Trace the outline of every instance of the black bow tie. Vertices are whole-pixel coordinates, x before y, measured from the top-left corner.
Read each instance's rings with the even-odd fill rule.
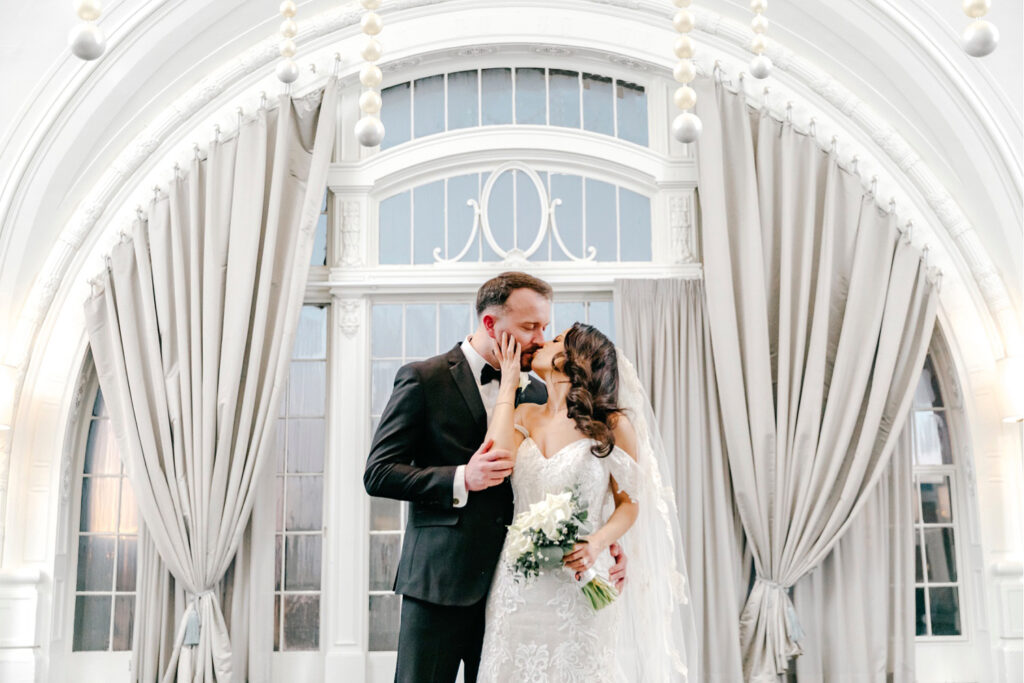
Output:
[[[501,377],[501,371],[495,368],[489,364],[485,364],[482,368],[480,375],[480,385],[486,385],[493,381],[500,381]]]

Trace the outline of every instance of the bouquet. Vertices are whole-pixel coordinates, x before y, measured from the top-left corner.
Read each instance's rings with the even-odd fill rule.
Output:
[[[506,558],[517,578],[530,579],[539,575],[546,569],[554,569],[561,566],[564,555],[572,550],[576,543],[587,542],[580,536],[586,527],[588,512],[580,503],[578,490],[573,489],[557,494],[547,494],[546,499],[531,505],[529,510],[519,514],[508,528],[508,538]],[[618,592],[590,566],[577,581],[594,610],[598,610],[610,604],[618,597]]]

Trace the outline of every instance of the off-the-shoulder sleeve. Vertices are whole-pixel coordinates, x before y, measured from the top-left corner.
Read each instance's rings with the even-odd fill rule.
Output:
[[[640,493],[640,470],[638,464],[626,451],[616,446],[609,455],[604,459],[610,475],[614,478],[619,490],[625,492],[634,500],[638,500]]]

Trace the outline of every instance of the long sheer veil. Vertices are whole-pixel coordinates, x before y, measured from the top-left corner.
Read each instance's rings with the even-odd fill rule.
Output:
[[[639,517],[620,542],[627,555],[627,584],[621,598],[623,613],[620,622],[618,649],[627,680],[649,683],[701,680],[696,623],[690,597],[682,538],[673,488],[663,480],[662,475],[671,471],[651,405],[632,363],[618,349],[619,393],[618,401],[633,425],[638,438],[636,458],[640,473],[636,498],[639,505]]]

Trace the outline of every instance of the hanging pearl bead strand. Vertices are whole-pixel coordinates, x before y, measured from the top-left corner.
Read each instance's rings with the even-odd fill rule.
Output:
[[[361,0],[361,4],[367,11],[361,21],[362,32],[366,35],[366,41],[360,55],[366,62],[360,70],[360,82],[365,88],[359,99],[359,104],[362,115],[354,129],[355,135],[360,145],[367,147],[378,147],[385,136],[385,129],[379,117],[382,106],[382,100],[379,87],[383,79],[382,71],[376,63],[382,56],[382,48],[376,37],[383,28],[382,18],[374,11],[380,7],[381,0]]]
[[[983,19],[990,9],[991,0],[962,0],[962,9],[968,17],[974,20],[966,27],[961,39],[961,46],[967,54],[973,57],[983,57],[989,55],[996,49],[999,39],[998,29],[991,23]]]
[[[102,7],[100,0],[75,0],[73,4],[77,15],[84,22],[71,29],[68,39],[69,46],[73,54],[81,59],[88,61],[97,59],[104,54],[106,46],[105,36],[95,23],[101,15]]]
[[[764,79],[770,75],[772,68],[771,58],[764,54],[768,46],[767,34],[768,28],[768,21],[765,16],[767,8],[767,0],[751,0],[750,7],[754,14],[751,25],[753,35],[750,46],[755,55],[751,60],[749,67],[751,75],[758,79]]]
[[[695,46],[689,34],[693,31],[696,21],[693,13],[690,8],[692,0],[673,0],[673,4],[679,8],[673,18],[673,26],[679,34],[674,43],[674,53],[679,60],[673,70],[674,79],[681,84],[674,93],[674,102],[682,112],[674,118],[671,128],[672,135],[678,142],[691,143],[698,139],[702,130],[702,124],[699,118],[691,111],[695,106],[697,99],[696,93],[690,84],[696,79],[696,68],[692,60],[695,53]]]
[[[291,84],[299,78],[300,69],[294,58],[297,51],[296,45],[294,40],[298,32],[298,25],[294,18],[297,12],[297,7],[294,0],[284,0],[279,7],[279,12],[284,18],[280,26],[281,41],[279,45],[279,51],[282,58],[276,68],[277,78],[285,84]]]

